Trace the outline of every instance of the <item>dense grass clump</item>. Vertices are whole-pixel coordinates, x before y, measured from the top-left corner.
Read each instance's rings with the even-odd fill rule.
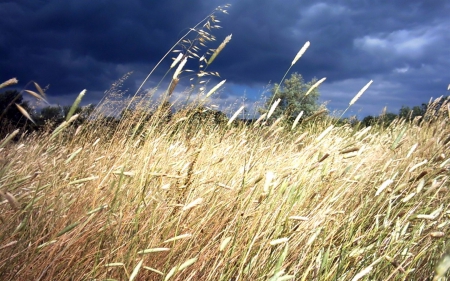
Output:
[[[166,280],[356,280],[363,278],[374,280],[424,280],[433,276],[438,263],[445,252],[449,226],[448,213],[449,140],[448,112],[444,105],[438,112],[434,111],[421,123],[398,120],[386,128],[374,127],[355,129],[348,126],[334,127],[328,119],[311,120],[292,131],[281,123],[275,126],[245,125],[228,126],[224,123],[191,121],[192,110],[180,111],[167,122],[159,122],[158,113],[141,125],[146,133],[133,138],[129,135],[135,121],[132,116],[122,122],[121,130],[104,134],[104,126],[95,121],[57,135],[53,133],[34,135],[14,144],[2,144],[0,170],[1,195],[5,199],[0,203],[2,231],[0,235],[0,280],[103,280],[107,279]]]

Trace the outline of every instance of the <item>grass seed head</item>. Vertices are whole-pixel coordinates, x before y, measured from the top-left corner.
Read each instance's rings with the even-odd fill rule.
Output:
[[[179,79],[178,78],[178,77],[181,72],[187,61],[187,56],[184,57],[184,58],[178,66],[176,70],[173,75],[173,80]]]
[[[246,106],[241,106],[234,114],[229,120],[227,123],[227,126],[230,126],[237,117],[242,111],[245,107]]]
[[[0,89],[8,86],[13,85],[18,83],[18,80],[15,78],[11,78],[13,79],[10,79],[0,84]]]
[[[349,106],[353,105],[362,95],[369,87],[373,82],[373,80],[370,80],[357,94],[354,98],[350,101]]]
[[[271,107],[267,115],[266,119],[268,120],[271,116],[280,102],[281,102],[281,99],[277,99],[279,100],[275,101]]]
[[[180,52],[177,57],[172,63],[170,67],[171,69],[177,65],[181,60],[183,58],[183,54]]]
[[[295,120],[294,121],[293,126],[292,124],[291,130],[294,130],[300,119],[303,115],[304,111],[301,111],[297,116]]]
[[[299,51],[295,57],[291,64],[291,66],[295,64],[301,57],[306,51],[310,45],[310,43],[308,40],[304,45]]]
[[[326,80],[326,77],[323,78],[318,81],[312,86],[310,88],[306,93],[304,96],[306,97],[307,96],[316,88],[322,83]]]
[[[223,80],[215,86],[206,94],[205,98],[208,98],[210,96],[220,88],[226,81],[227,80]]]
[[[29,120],[33,123],[36,124],[35,122],[27,111],[20,105],[16,103],[15,104],[18,109],[22,114],[23,115]]]
[[[190,203],[185,206],[184,206],[182,210],[185,211],[197,206],[203,203],[204,199],[202,198],[198,198],[196,199]]]
[[[207,63],[207,65],[210,65],[215,59],[222,50],[223,50],[227,43],[231,41],[232,36],[230,33],[224,40],[214,52],[210,58]]]

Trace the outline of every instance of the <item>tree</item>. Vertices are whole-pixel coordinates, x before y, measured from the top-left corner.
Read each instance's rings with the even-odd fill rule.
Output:
[[[39,114],[37,114],[34,118],[38,125],[41,126],[45,124],[51,124],[50,128],[51,127],[55,127],[59,125],[65,121],[67,115],[70,110],[71,106],[48,106],[41,109]],[[76,121],[76,124],[80,124],[88,119],[90,114],[94,111],[94,105],[89,105],[85,106],[76,108],[74,114],[80,114]]]
[[[375,116],[369,115],[363,118],[361,122],[362,125],[367,127],[368,126],[381,125],[387,127],[399,116],[394,113],[386,112],[382,112],[379,116]]]
[[[265,109],[260,109],[260,113],[267,113],[274,102],[279,99],[281,100],[274,112],[272,116],[278,117],[284,114],[288,120],[294,120],[300,112],[303,111],[305,116],[309,116],[319,108],[318,101],[320,94],[317,87],[306,96],[305,95],[311,87],[318,80],[314,79],[306,84],[301,74],[293,73],[290,78],[285,80],[283,86],[281,87],[277,84],[275,84],[271,91],[271,95],[265,105]]]
[[[427,109],[427,106],[424,104],[421,105],[423,106],[415,106],[411,109],[410,107],[406,106],[402,106],[400,110],[399,111],[399,117],[404,118],[408,120],[413,120],[415,117],[420,116],[424,116],[425,113]]]
[[[365,117],[364,117],[362,121],[360,122],[366,127],[374,125],[377,121],[377,117],[371,116],[373,115],[369,115]]]
[[[226,114],[220,111],[210,109],[203,106],[198,106],[198,107],[191,109],[187,112],[190,116],[190,121],[188,122],[197,122],[205,124],[210,123],[208,124],[215,125],[225,124],[228,120]]]
[[[421,106],[414,106],[412,109],[407,106],[402,106],[399,112],[399,116],[405,118],[412,121],[415,117],[420,116],[425,117],[422,119],[428,119],[434,116],[435,118],[441,111],[447,112],[447,106],[450,102],[450,96],[445,96],[434,100],[429,103],[422,103]]]
[[[64,110],[59,106],[49,106],[42,109],[37,119],[40,123],[44,123],[49,121],[51,122],[58,123],[58,124],[63,122],[64,120]]]

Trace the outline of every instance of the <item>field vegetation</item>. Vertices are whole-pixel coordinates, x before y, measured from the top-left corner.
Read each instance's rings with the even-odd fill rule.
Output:
[[[450,261],[447,243],[450,225],[449,192],[450,105],[438,99],[428,104],[427,111],[413,119],[399,118],[389,124],[375,123],[371,126],[354,126],[320,113],[294,119],[271,116],[277,105],[276,99],[260,119],[250,124],[215,114],[209,114],[204,103],[223,83],[206,91],[183,109],[173,112],[169,100],[178,83],[181,68],[175,64],[171,82],[158,105],[148,114],[147,94],[125,102],[133,107],[114,126],[102,115],[111,103],[106,98],[83,123],[77,123],[75,111],[84,93],[80,95],[58,127],[27,134],[17,129],[0,142],[0,280],[338,280],[445,280]],[[206,43],[210,34],[196,26],[197,34],[195,44]],[[203,59],[209,66],[220,51],[220,46]],[[214,12],[202,24],[203,28],[214,25],[216,18]],[[45,99],[40,87],[36,86],[35,97]],[[363,93],[364,88],[348,105],[352,106]],[[177,64],[189,58],[182,55]]]

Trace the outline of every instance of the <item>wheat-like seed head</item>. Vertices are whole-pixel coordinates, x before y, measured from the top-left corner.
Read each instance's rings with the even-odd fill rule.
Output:
[[[139,272],[144,260],[142,258],[137,265],[135,267],[130,276],[129,281],[133,281],[135,279]]]
[[[221,252],[222,252],[231,240],[232,238],[233,237],[229,236],[224,239],[223,240],[220,245],[219,250]]]
[[[260,123],[266,116],[267,114],[266,113],[262,114],[256,121],[255,120],[254,127],[257,127]]]
[[[18,201],[12,194],[8,192],[3,192],[1,189],[0,191],[0,195],[5,198],[13,209],[18,210],[20,209],[20,205]]]
[[[227,81],[225,80],[223,80],[214,87],[207,93],[205,98],[207,98],[211,95]]]
[[[304,132],[302,135],[297,138],[294,142],[294,144],[297,144],[301,142],[308,134],[308,132]]]
[[[39,100],[43,101],[47,104],[50,105],[48,101],[42,96],[39,94],[33,91],[29,90],[25,90],[25,92],[31,95]]]
[[[33,123],[36,124],[32,118],[29,114],[23,107],[16,103],[15,104],[16,106],[21,113],[28,119]]]
[[[170,238],[162,242],[163,243],[167,243],[175,241],[182,239],[190,239],[193,235],[189,233],[184,234],[178,235],[177,236]]]
[[[4,139],[2,141],[0,144],[0,152],[2,148],[12,139],[18,134],[20,130],[18,129],[17,129],[10,134]]]
[[[275,174],[271,171],[267,171],[265,177],[265,182],[263,188],[263,192],[267,194],[268,193],[270,192],[270,186],[271,186],[273,181],[275,177]]]
[[[179,80],[180,79],[176,78],[171,81],[167,95],[168,98],[170,98],[173,92],[179,81]]]
[[[276,119],[276,120],[271,126],[269,129],[269,131],[272,131],[281,121],[284,117],[285,116],[280,116],[280,117]]]
[[[270,245],[273,246],[280,244],[283,244],[288,242],[289,240],[289,238],[285,237],[277,239],[276,239],[269,242]]]
[[[33,82],[35,86],[35,87],[38,91],[41,96],[45,98],[46,98],[46,95],[42,88],[35,82]]]
[[[180,74],[180,73],[187,61],[187,57],[185,57],[178,66],[173,76],[173,79],[177,79],[179,74]]]
[[[231,125],[231,124],[237,117],[245,107],[246,106],[241,106],[230,119],[227,124],[227,126]]]
[[[305,52],[310,45],[310,43],[311,42],[307,41],[297,54],[291,64],[291,66],[295,64],[301,57]]]
[[[13,85],[18,83],[18,80],[15,78],[11,78],[13,79],[10,79],[0,84],[0,89],[8,86]]]
[[[406,157],[407,158],[409,158],[413,153],[417,147],[418,145],[418,143],[415,143],[411,148],[408,153]]]
[[[318,81],[309,89],[305,95],[305,97],[307,96],[316,88],[323,82],[326,80],[326,77],[323,78]]]
[[[198,198],[196,199],[185,206],[184,206],[182,210],[185,211],[190,209],[203,203],[204,199],[202,198]]]
[[[319,135],[316,140],[317,142],[323,139],[334,127],[334,125],[331,125]]]
[[[75,111],[80,103],[86,92],[86,89],[85,89],[80,92],[80,93],[77,97],[70,109],[66,117],[66,121],[68,121],[72,116],[75,112]]]
[[[383,183],[377,190],[375,194],[375,196],[377,196],[386,188],[393,183],[393,180],[391,179],[389,179],[384,182]]]
[[[79,114],[76,114],[74,115],[66,122],[70,124],[71,123],[76,120],[79,116]]]
[[[425,159],[425,160],[415,165],[409,169],[409,173],[411,173],[416,169],[419,167],[428,163],[428,160]]]
[[[367,83],[357,94],[354,98],[350,101],[349,106],[353,105],[362,95],[368,88],[373,82],[373,80],[369,80],[371,81]]]
[[[357,281],[359,280],[368,274],[373,270],[373,266],[369,266],[365,268],[361,271],[357,273],[359,274],[356,274],[352,280],[353,281]]]
[[[232,34],[229,34],[224,40],[214,52],[210,58],[207,63],[207,65],[210,65],[214,60],[217,56],[223,49],[226,45],[231,39],[232,38]]]
[[[295,130],[294,129],[298,123],[304,112],[302,110],[297,116],[295,120],[294,121],[293,126],[292,124],[291,130]]]
[[[170,67],[171,69],[177,65],[183,57],[183,54],[181,53],[179,53],[177,57],[173,62]]]
[[[281,101],[281,99],[278,99],[271,107],[267,115],[267,118],[265,119],[269,119],[278,105]]]

